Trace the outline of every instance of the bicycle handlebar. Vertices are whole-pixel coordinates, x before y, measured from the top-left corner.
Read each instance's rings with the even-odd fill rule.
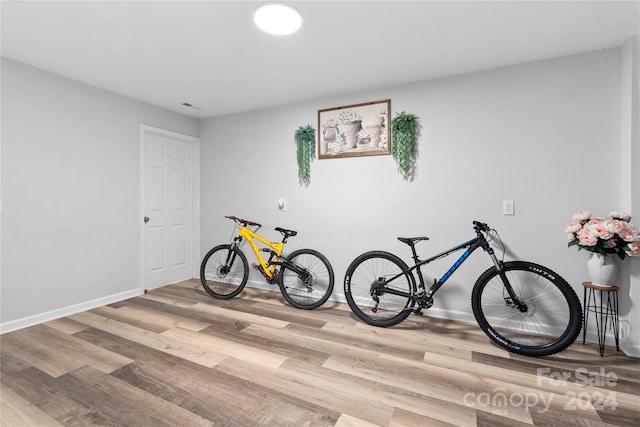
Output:
[[[478,231],[488,232],[492,229],[485,223],[484,223],[477,221],[473,221],[474,227],[475,230]]]
[[[242,224],[246,226],[252,226],[261,227],[262,225],[253,221],[247,220],[234,216],[226,216],[224,217],[234,221]]]

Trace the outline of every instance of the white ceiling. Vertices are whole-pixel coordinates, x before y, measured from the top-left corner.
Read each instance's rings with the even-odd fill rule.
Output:
[[[303,27],[296,34],[282,37],[264,34],[255,27],[251,19],[259,1],[1,1],[1,48],[2,56],[123,95],[194,117],[205,118],[381,87],[620,46],[631,36],[640,32],[640,1],[497,1],[288,1],[302,13]],[[200,109],[183,107],[182,102],[190,103]]]

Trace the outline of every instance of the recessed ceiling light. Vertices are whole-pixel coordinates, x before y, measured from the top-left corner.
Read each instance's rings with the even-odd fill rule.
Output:
[[[300,14],[294,8],[282,3],[273,3],[269,2],[262,5],[257,9],[254,15],[254,21],[260,29],[271,34],[282,35],[290,34],[296,31],[300,28],[302,22]]]

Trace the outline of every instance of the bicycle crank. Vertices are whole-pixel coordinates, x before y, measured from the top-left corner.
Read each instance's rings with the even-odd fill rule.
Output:
[[[433,305],[433,299],[431,296],[424,294],[426,295],[421,296],[417,301],[420,307],[420,309],[427,309],[432,307]]]

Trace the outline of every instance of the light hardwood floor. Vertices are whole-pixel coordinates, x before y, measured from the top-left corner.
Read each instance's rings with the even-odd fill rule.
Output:
[[[187,281],[153,290],[143,296],[10,333],[1,336],[1,426],[243,426],[554,426],[637,426],[640,415],[640,362],[608,348],[601,358],[595,345],[576,343],[559,355],[538,359],[510,354],[494,346],[477,326],[413,315],[397,327],[384,329],[369,326],[356,319],[345,304],[330,302],[311,312],[288,307],[278,292],[248,289],[230,301],[215,300],[208,296],[197,281]]]

